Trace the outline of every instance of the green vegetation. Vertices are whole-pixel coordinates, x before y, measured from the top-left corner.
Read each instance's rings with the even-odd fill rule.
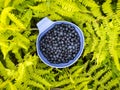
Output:
[[[49,90],[56,87],[60,88],[63,90],[120,90],[120,31],[120,0],[0,0],[0,90]],[[85,46],[83,54],[80,58],[75,64],[70,67],[62,69],[58,69],[52,68],[44,64],[38,57],[36,51],[36,39],[38,34],[38,30],[32,30],[36,28],[36,23],[40,20],[46,16],[53,20],[66,20],[74,23],[82,29],[85,36]]]

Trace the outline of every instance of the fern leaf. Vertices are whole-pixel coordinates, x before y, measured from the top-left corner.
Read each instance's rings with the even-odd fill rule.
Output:
[[[70,84],[68,85],[61,89],[64,90],[75,90],[75,86],[72,84]]]
[[[34,0],[34,2],[47,2],[49,0]]]
[[[91,48],[91,52],[94,52],[99,43],[99,39],[94,35],[93,36],[93,43]]]
[[[120,12],[120,0],[118,0],[117,4],[117,8],[116,12],[117,12],[119,18]]]
[[[13,60],[10,60],[10,59],[7,55],[6,60],[6,67],[12,70],[15,70],[16,68],[15,64],[11,61]]]
[[[94,0],[89,0],[89,2],[85,0],[79,0],[79,2],[80,2],[87,7],[87,6],[90,7],[92,14],[96,17],[100,17],[101,15],[100,9],[98,5],[96,4]]]
[[[21,48],[22,48],[26,50],[27,51],[29,47],[30,43],[30,42],[27,38],[23,36],[19,33],[17,33],[13,32],[14,37],[10,44],[10,49],[12,49],[12,53],[13,52],[17,55],[18,52],[20,55],[19,50]],[[19,39],[20,37],[21,39],[20,40]],[[19,41],[19,42],[18,43],[18,39]],[[19,55],[18,54],[18,56],[19,56]]]
[[[95,3],[91,3],[93,4],[91,8],[91,11],[94,16],[98,18],[102,16],[101,14],[100,7],[101,6],[99,6]]]
[[[75,87],[79,90],[83,90],[83,88],[85,88],[89,82],[90,81],[87,81],[83,82]]]
[[[10,88],[8,89],[13,90],[17,90],[16,86],[14,85],[10,82],[9,83]]]
[[[35,86],[33,87],[38,87],[40,89],[45,90],[44,86],[39,83],[35,82],[36,81],[29,80],[28,83],[28,85]]]
[[[63,10],[70,12],[78,12],[79,10],[79,8],[78,8],[76,3],[72,2],[68,2],[63,0],[58,0],[60,1],[55,2],[60,5]]]
[[[86,39],[87,44],[86,42],[85,45],[86,50],[84,52],[83,56],[85,56],[89,53],[91,52],[92,44],[92,42],[91,37],[87,36],[89,37]],[[90,35],[89,33],[88,35]]]
[[[14,0],[12,6],[16,6],[23,3],[25,0]]]
[[[75,78],[74,82],[75,81],[76,81],[76,85],[82,83],[82,82],[91,81],[93,79],[90,77],[81,77],[79,78]]]
[[[59,79],[59,80],[63,80],[69,77],[68,76],[67,74],[64,74],[60,76]]]
[[[65,79],[58,82],[55,82],[54,85],[56,87],[67,85],[71,83],[72,82],[68,79]]]
[[[19,63],[18,73],[17,71],[15,77],[16,79],[16,83],[20,83],[23,79],[25,72],[25,67],[22,63],[20,65]],[[18,76],[19,76],[19,77],[18,78]]]
[[[83,90],[88,90],[88,86],[86,86],[88,85],[84,86]]]
[[[94,78],[98,80],[105,72],[106,74],[107,69],[105,70],[106,69],[102,69],[96,73],[94,77]]]
[[[45,3],[42,3],[36,6],[30,6],[29,4],[29,8],[32,9],[33,13],[34,13],[34,17],[38,17],[43,18],[45,16],[49,16],[51,14],[52,10],[51,11],[50,6]]]
[[[40,83],[41,83],[47,86],[51,86],[51,84],[50,83],[40,76],[36,74],[32,74],[34,75],[31,75],[32,78]]]
[[[51,13],[51,15],[49,17],[50,19],[55,20],[63,20],[63,18],[59,15],[56,13]]]
[[[77,67],[73,67],[70,69],[71,75],[73,73],[81,67],[79,66],[75,66]]]
[[[0,23],[0,32],[1,34],[4,30],[5,31],[4,25]]]
[[[15,8],[12,7],[7,7],[3,9],[1,15],[0,19],[1,23],[5,25],[8,24],[9,24],[8,21],[8,17],[7,17],[9,12]],[[6,1],[7,1],[8,0],[6,0]]]
[[[11,1],[12,0],[4,0],[4,7],[7,7]]]
[[[115,48],[110,48],[110,51],[115,63],[117,68],[118,68],[119,71],[120,69],[120,65],[117,53],[114,49]]]
[[[100,83],[104,83],[103,84],[107,82],[111,77],[112,76],[112,72],[110,71],[108,71],[102,78],[100,81]]]
[[[92,23],[91,26],[88,22],[87,24],[86,22],[87,28],[88,30],[86,31],[90,33],[89,34],[92,36],[90,37],[92,40],[92,46],[90,51],[93,52],[95,52],[97,50],[94,48],[98,47],[99,40],[97,36],[95,34],[95,30],[91,27],[93,27]],[[95,24],[94,27],[96,27]],[[99,46],[100,46],[100,45],[99,44]]]
[[[1,0],[0,3],[0,12],[4,6],[4,0]]]
[[[11,81],[7,80],[5,81],[0,85],[0,89],[2,90],[6,85],[9,85],[7,84]]]
[[[65,7],[63,7],[63,8],[59,5],[54,4],[52,5],[56,7],[51,7],[51,10],[53,10],[58,14],[64,17],[72,17],[73,15],[73,13],[69,13],[72,11],[68,10],[65,10],[68,8],[64,8],[67,7],[67,3]]]
[[[98,55],[97,58],[97,64],[99,65],[107,58],[108,54],[108,52],[106,50],[105,52],[103,48],[103,52],[102,50],[101,54],[96,54]]]
[[[99,65],[100,66],[96,65],[92,65],[94,66],[91,66],[90,70],[88,72],[90,75],[98,68],[101,66]]]
[[[115,78],[117,79],[112,80],[109,82],[108,83],[107,85],[106,85],[108,89],[110,89],[115,86],[116,86],[120,83],[119,80],[118,82],[119,78]]]
[[[84,12],[79,13],[81,12],[73,12],[75,13],[71,16],[73,21],[79,24],[84,24],[83,20],[86,22],[91,23],[89,22],[95,19],[90,15],[87,13],[83,11]],[[85,30],[84,28],[83,31]],[[85,16],[87,17],[84,17]]]
[[[29,6],[33,11],[34,12],[44,12],[49,11],[50,8],[49,7],[46,3],[42,3],[37,6]]]
[[[105,0],[107,1],[103,3],[102,8],[103,12],[109,16],[111,16],[113,13],[111,5],[112,0]]]
[[[6,27],[6,30],[16,31],[20,32],[18,31],[21,31],[18,27],[17,28],[15,24],[11,24],[13,25],[8,25],[10,26]]]
[[[11,20],[12,21],[21,29],[26,29],[22,22],[13,14],[9,13],[8,12],[8,16]]]
[[[1,76],[6,79],[8,77],[7,74],[6,68],[5,68],[1,62],[0,60],[0,76]]]
[[[42,75],[49,74],[51,70],[51,69],[46,70],[40,69],[39,69],[34,72],[37,74]],[[41,72],[43,73],[40,73]]]
[[[82,72],[83,68],[82,66],[81,68],[79,68],[72,74],[73,78],[78,77],[76,76],[80,76],[78,75]]]
[[[23,60],[21,54],[19,52],[19,47],[18,47],[13,43],[11,46],[14,47],[12,46],[16,46],[15,48],[12,48],[12,53],[16,54],[15,55],[15,58],[18,59],[18,62],[23,62]]]
[[[26,27],[30,24],[30,20],[32,19],[32,11],[30,10],[28,10],[23,16],[21,19],[21,20],[24,24],[25,28]]]
[[[113,59],[118,70],[120,70],[120,62],[119,62],[119,59],[117,54],[117,51],[115,49],[116,48],[116,44],[117,44],[117,31],[116,30],[113,30],[113,32],[108,32],[108,34],[110,38],[110,40],[109,40],[109,49],[111,56],[113,57]],[[113,32],[114,32],[114,33]],[[112,37],[111,37],[112,36]]]
[[[1,50],[4,56],[4,60],[5,59],[9,51],[10,51],[9,46],[9,42],[7,42],[1,41],[0,44]]]

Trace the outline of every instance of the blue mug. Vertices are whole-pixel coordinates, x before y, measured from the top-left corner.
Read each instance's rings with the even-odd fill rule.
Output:
[[[83,33],[79,27],[74,24],[70,22],[64,21],[56,21],[54,22],[49,19],[49,18],[46,17],[44,18],[40,21],[37,23],[38,31],[39,29],[39,34],[37,38],[36,45],[37,49],[37,53],[39,57],[45,64],[54,68],[64,68],[70,66],[76,62],[81,55],[83,51],[84,47],[84,37]],[[81,42],[80,47],[80,49],[76,56],[73,60],[71,60],[67,63],[53,64],[49,62],[45,56],[44,56],[39,47],[40,47],[40,43],[39,43],[42,37],[57,24],[62,24],[60,23],[69,24],[74,27],[77,32],[78,33],[80,38],[80,44]]]

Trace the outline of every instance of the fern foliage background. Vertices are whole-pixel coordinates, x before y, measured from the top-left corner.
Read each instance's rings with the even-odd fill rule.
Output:
[[[49,90],[53,88],[59,88],[63,90],[120,90],[120,31],[120,0],[0,0],[0,90]],[[52,68],[44,64],[38,57],[36,51],[36,39],[38,34],[38,30],[36,28],[36,23],[44,17],[48,17],[54,21],[59,20],[66,20],[74,23],[80,27],[83,31],[85,38],[85,47],[84,51],[82,55],[76,63],[70,67],[62,69],[58,69]]]

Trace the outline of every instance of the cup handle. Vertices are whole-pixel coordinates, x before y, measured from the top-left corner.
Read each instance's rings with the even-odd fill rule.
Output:
[[[40,34],[53,24],[53,23],[55,23],[48,18],[46,17],[44,18],[40,21],[37,23],[38,31],[39,29],[39,34]]]

